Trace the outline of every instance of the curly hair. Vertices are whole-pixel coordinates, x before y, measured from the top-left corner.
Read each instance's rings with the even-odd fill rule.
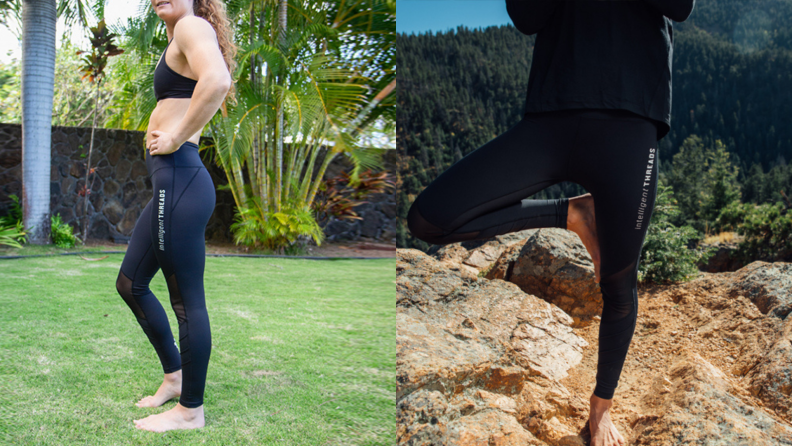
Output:
[[[233,75],[236,65],[235,57],[237,52],[237,48],[233,40],[233,33],[232,28],[227,16],[224,3],[220,0],[193,0],[193,9],[194,15],[202,18],[208,21],[215,30],[220,48],[229,72]],[[226,101],[235,102],[235,88],[233,82],[226,97]]]

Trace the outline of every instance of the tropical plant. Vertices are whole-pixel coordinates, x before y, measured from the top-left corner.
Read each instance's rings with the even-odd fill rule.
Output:
[[[70,248],[74,246],[77,239],[73,234],[73,230],[71,226],[62,221],[60,214],[57,214],[51,217],[51,237],[54,244],[61,248]]]
[[[346,172],[325,180],[320,186],[317,196],[313,204],[313,209],[322,228],[330,221],[330,216],[340,219],[355,220],[362,219],[352,208],[368,202],[364,199],[374,193],[383,193],[386,189],[395,190],[395,185],[391,179],[391,175],[387,172],[373,173],[370,169],[360,174],[358,183],[353,186],[351,175]]]
[[[294,246],[300,236],[307,235],[311,237],[320,245],[324,238],[324,233],[309,210],[292,202],[285,203],[280,212],[267,210],[262,204],[258,197],[251,195],[246,206],[236,208],[235,221],[231,226],[234,236],[235,243],[261,248],[283,254],[294,254],[299,247]]]
[[[372,85],[378,87],[391,76],[395,79],[395,69],[375,71],[350,54],[366,54],[369,64],[378,57],[370,53],[375,48],[373,36],[378,33],[388,35],[386,2],[354,2],[345,10],[343,2],[329,2],[317,7],[316,3],[294,0],[277,2],[277,27],[266,26],[268,16],[274,19],[275,9],[266,10],[266,4],[260,9],[252,1],[245,9],[252,25],[242,30],[242,50],[237,74],[240,97],[235,111],[224,117],[216,116],[210,127],[215,138],[219,163],[224,167],[239,207],[245,208],[247,185],[264,212],[280,212],[283,202],[293,202],[297,208],[310,211],[327,167],[339,154],[349,156],[353,160],[352,182],[358,181],[360,170],[380,167],[379,151],[359,146],[358,139],[361,131],[385,113],[386,105],[380,106],[385,98],[392,100],[390,82],[372,94]],[[354,14],[370,18],[367,30],[353,18]],[[394,53],[386,50],[380,56]]]
[[[17,248],[21,248],[23,243],[27,243],[25,230],[21,221],[9,226],[0,225],[0,245],[11,246]]]
[[[20,63],[18,59],[13,59],[6,63],[0,62],[0,122],[7,123],[21,123],[21,108],[20,97],[21,91],[19,71],[20,69]]]
[[[12,194],[8,196],[11,200],[8,211],[8,214],[0,218],[0,225],[7,226],[13,225],[20,221],[22,221],[23,217],[22,209],[19,203],[19,198],[16,194]]]
[[[87,54],[82,58],[83,64],[81,70],[83,74],[82,79],[88,79],[95,87],[93,120],[87,161],[85,182],[80,190],[78,190],[78,194],[83,197],[84,204],[83,219],[83,244],[86,240],[89,232],[88,204],[91,191],[89,176],[96,170],[91,167],[91,158],[94,141],[94,134],[97,120],[100,85],[105,77],[105,68],[110,57],[121,54],[124,50],[118,48],[113,41],[116,36],[107,29],[104,19],[103,17],[96,26],[89,28],[93,36],[90,40],[92,45],[92,51],[78,51],[76,55]]]
[[[23,214],[22,209],[19,203],[19,198],[14,193],[8,196],[12,201],[9,207],[9,211],[6,216],[0,217],[0,245],[4,245],[21,248],[21,243],[26,243],[26,234],[23,223]]]
[[[354,184],[363,170],[381,168],[380,151],[362,145],[373,125],[395,135],[395,4],[394,0],[366,0],[315,2],[304,0],[238,0],[227,3],[229,17],[235,25],[235,41],[239,49],[234,77],[237,94],[209,124],[207,134],[213,138],[209,158],[223,168],[237,207],[237,219],[253,218],[249,226],[240,222],[232,227],[249,235],[234,233],[239,243],[253,243],[250,233],[268,234],[264,231],[249,231],[243,228],[258,227],[272,215],[287,213],[309,214],[328,165],[338,156],[348,156],[353,164],[351,180]],[[121,97],[124,106],[112,124],[144,130],[155,104],[150,78],[158,56],[166,43],[163,25],[147,4],[139,19],[129,19],[122,32],[129,55],[121,58],[122,64],[129,64]]]

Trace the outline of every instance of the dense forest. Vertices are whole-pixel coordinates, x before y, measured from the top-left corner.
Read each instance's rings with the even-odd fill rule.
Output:
[[[679,194],[697,190],[698,186],[685,184],[681,172],[691,157],[690,152],[674,161],[682,146],[697,147],[699,152],[718,154],[722,172],[730,172],[733,193],[742,203],[774,203],[783,201],[792,191],[792,135],[792,6],[792,0],[743,1],[729,0],[698,0],[691,16],[683,23],[674,23],[673,81],[671,131],[659,144],[661,179],[674,187],[678,201],[695,204],[696,200]],[[522,117],[535,35],[526,36],[510,25],[480,29],[459,28],[448,32],[413,35],[399,34],[397,38],[399,77],[397,117],[397,148],[400,154],[398,204],[400,219],[396,246],[426,249],[429,245],[410,236],[404,219],[415,196],[439,174],[461,158],[517,123]],[[578,195],[587,192],[575,183],[562,183],[550,187],[531,197],[539,199]],[[709,222],[701,215],[685,214],[683,205],[679,223],[690,223],[697,228],[711,228],[720,208],[708,213]],[[675,164],[679,174],[672,174]]]

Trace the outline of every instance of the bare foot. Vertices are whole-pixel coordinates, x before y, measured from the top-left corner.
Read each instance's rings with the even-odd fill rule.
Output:
[[[597,235],[594,200],[590,193],[576,197],[569,198],[567,225],[567,229],[577,234],[580,238],[590,255],[595,267],[595,283],[600,283],[600,253]]]
[[[618,432],[609,415],[609,410],[612,404],[612,400],[601,399],[593,394],[590,399],[591,405],[589,421],[589,428],[591,432],[591,439],[590,446],[624,446],[626,443],[622,435]]]
[[[169,374],[165,374],[163,382],[157,391],[154,396],[147,396],[143,398],[135,404],[138,407],[158,407],[173,398],[179,397],[181,393],[182,377],[182,370],[177,371]]]
[[[205,427],[203,405],[196,408],[187,408],[178,404],[171,409],[162,413],[151,415],[143,419],[138,420],[134,420],[136,428],[154,432],[163,432],[178,429],[192,429]]]

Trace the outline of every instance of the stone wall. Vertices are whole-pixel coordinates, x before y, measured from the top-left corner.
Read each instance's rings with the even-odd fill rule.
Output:
[[[92,180],[88,211],[90,218],[89,239],[114,241],[121,244],[128,241],[140,213],[153,195],[144,157],[144,132],[96,128],[91,163],[96,169]],[[84,202],[77,192],[84,186],[87,153],[90,142],[91,128],[61,127],[52,127],[51,201],[50,208],[52,213],[61,215],[63,221],[75,228],[75,234],[81,228]],[[367,203],[354,208],[364,220],[352,222],[331,220],[324,229],[328,240],[369,238],[388,243],[395,243],[395,194],[391,191],[370,198]],[[0,215],[5,215],[11,202],[9,195],[14,194],[21,198],[21,125],[0,123]],[[234,201],[230,191],[217,190],[217,204],[206,230],[207,241],[229,242],[233,239],[229,228],[233,221]],[[205,164],[216,187],[228,184],[225,175],[221,168],[205,160]],[[351,167],[343,158],[337,157],[328,168],[325,179]],[[386,171],[395,172],[395,151],[386,151]]]

